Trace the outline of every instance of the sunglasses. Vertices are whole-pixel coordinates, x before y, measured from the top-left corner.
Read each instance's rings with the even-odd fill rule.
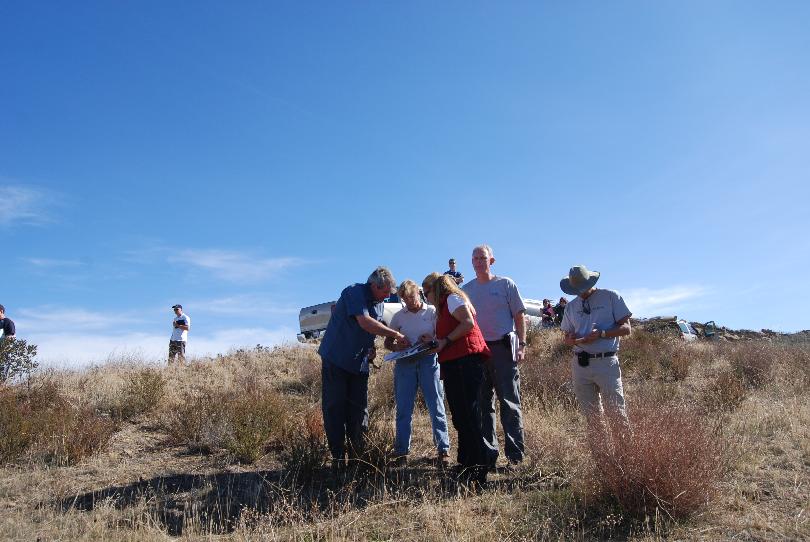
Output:
[[[590,315],[591,313],[591,308],[588,300],[586,299],[587,300],[583,300],[582,307],[584,313]]]

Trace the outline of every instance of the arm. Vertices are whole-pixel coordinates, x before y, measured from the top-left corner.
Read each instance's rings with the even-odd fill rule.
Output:
[[[525,311],[520,311],[514,318],[516,331],[519,343],[516,354],[517,362],[525,360],[526,331],[526,324]]]
[[[604,330],[604,338],[611,338],[629,336],[631,333],[630,315],[616,322],[616,326],[608,330]],[[566,345],[573,346],[579,344],[588,344],[602,337],[602,331],[595,329],[585,336],[578,338],[571,332],[566,333],[564,341]]]
[[[474,328],[475,324],[473,315],[468,305],[459,306],[451,315],[460,323],[446,336],[448,337],[439,340],[439,345],[435,352],[441,351],[453,341],[461,338]]]
[[[403,334],[364,314],[362,314],[355,316],[358,323],[363,330],[373,335],[378,335],[392,338],[403,344],[407,344],[407,340]]]

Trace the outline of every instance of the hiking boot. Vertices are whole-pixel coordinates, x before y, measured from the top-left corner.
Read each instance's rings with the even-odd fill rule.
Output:
[[[398,456],[394,459],[394,463],[393,467],[396,469],[403,469],[407,467],[407,454],[402,455]]]

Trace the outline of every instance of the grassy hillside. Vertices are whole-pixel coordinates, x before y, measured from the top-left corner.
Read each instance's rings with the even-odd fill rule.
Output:
[[[416,412],[411,465],[405,470],[392,468],[393,416],[392,366],[374,370],[370,382],[370,424],[368,453],[352,477],[330,481],[320,410],[320,361],[312,347],[259,348],[194,362],[183,368],[151,367],[132,360],[80,372],[50,372],[36,375],[29,384],[0,389],[0,540],[152,540],[176,536],[184,538],[315,540],[430,540],[701,539],[780,540],[809,538],[810,462],[810,346],[805,342],[751,341],[683,344],[670,337],[640,330],[623,343],[622,360],[633,437],[622,445],[610,446],[604,438],[587,439],[568,380],[567,351],[556,331],[535,331],[531,332],[529,357],[522,367],[527,460],[515,470],[500,469],[484,492],[472,493],[435,469],[428,416],[421,405]]]

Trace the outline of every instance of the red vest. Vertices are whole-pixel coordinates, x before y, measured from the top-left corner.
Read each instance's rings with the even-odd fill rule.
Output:
[[[439,352],[438,357],[439,362],[451,361],[472,354],[482,354],[487,357],[492,355],[477,324],[477,320],[474,315],[475,326],[464,336],[456,339],[448,346]],[[437,339],[441,339],[445,338],[458,326],[459,322],[450,314],[446,301],[438,312],[436,327],[436,333]]]

